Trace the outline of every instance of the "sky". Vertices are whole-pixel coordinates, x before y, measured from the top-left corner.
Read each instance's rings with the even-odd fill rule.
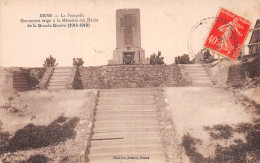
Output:
[[[153,53],[161,52],[166,64],[170,64],[174,63],[174,57],[189,53],[191,57],[203,48],[203,45],[211,27],[220,7],[222,7],[252,22],[251,28],[254,27],[256,20],[260,18],[260,0],[159,0],[108,0],[39,0],[0,0],[0,66],[7,67],[41,67],[44,61],[50,54],[55,57],[60,66],[72,66],[72,62],[73,58],[81,58],[85,61],[84,66],[91,66],[106,65],[113,56],[113,51],[116,46],[116,29],[115,20],[116,9],[127,8],[140,8],[141,36],[141,45],[145,52],[147,58]],[[26,27],[26,23],[21,23],[21,19],[40,19],[40,14],[64,15],[71,14],[82,14],[86,18],[98,19],[97,23],[91,23],[89,28],[32,28]],[[194,27],[203,19],[208,20],[194,30]],[[250,32],[245,43],[247,44],[251,35]]]

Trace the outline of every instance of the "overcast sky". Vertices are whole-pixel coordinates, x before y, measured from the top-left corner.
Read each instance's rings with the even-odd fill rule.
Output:
[[[134,0],[130,1],[116,0],[54,0],[0,0],[0,66],[4,66],[41,67],[46,57],[52,54],[56,59],[60,66],[72,66],[72,58],[83,58],[86,66],[106,65],[108,60],[112,58],[113,52],[116,46],[116,36],[115,15],[116,9],[125,8],[139,8],[141,16],[141,43],[147,57],[160,50],[165,58],[165,62],[169,64],[173,63],[176,56],[184,54],[192,54],[189,50],[191,47],[196,54],[203,46],[204,40],[208,33],[213,21],[212,17],[215,17],[220,7],[227,9],[242,17],[251,21],[253,28],[257,19],[260,17],[260,0],[157,0]],[[67,14],[83,14],[85,18],[97,18],[99,23],[92,23],[90,28],[28,28],[25,23],[20,22],[21,19],[39,19],[39,14],[46,14],[54,15]],[[193,27],[203,19],[207,19],[206,23],[193,30]],[[252,35],[248,34],[248,38]]]

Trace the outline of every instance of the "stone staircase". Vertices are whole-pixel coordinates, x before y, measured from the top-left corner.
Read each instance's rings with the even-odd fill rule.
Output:
[[[55,67],[54,71],[50,79],[50,81],[48,85],[48,89],[54,90],[65,89],[67,88],[67,84],[69,84],[71,78],[72,72],[72,67]]]
[[[192,85],[197,86],[203,86],[210,85],[212,84],[211,80],[209,76],[206,72],[205,68],[200,64],[184,64],[180,65],[180,66],[182,70],[182,73],[188,75],[188,79],[189,77],[192,82]]]
[[[234,65],[230,67],[229,67],[227,80],[226,83],[227,85],[232,86],[236,86],[243,85],[246,81],[247,75],[246,77],[246,72],[242,65],[238,64],[239,65]]]
[[[137,89],[122,89],[100,90],[100,95],[95,116],[93,132],[91,143],[88,154],[89,163],[130,162],[152,162],[156,163],[165,162],[165,157],[161,141],[158,118],[156,110],[153,89],[141,88]]]
[[[15,71],[14,73],[13,71],[13,87],[16,91],[20,92],[27,91],[31,90],[31,85],[29,77],[29,74],[28,73]]]

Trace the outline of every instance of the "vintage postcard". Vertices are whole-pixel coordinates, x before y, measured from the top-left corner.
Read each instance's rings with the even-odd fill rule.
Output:
[[[7,0],[0,0],[0,163],[148,163],[260,163],[260,0],[254,0],[137,0]]]

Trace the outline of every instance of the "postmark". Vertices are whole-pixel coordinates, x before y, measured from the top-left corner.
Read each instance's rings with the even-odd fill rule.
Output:
[[[205,42],[204,47],[212,50],[218,54],[227,58],[234,61],[237,57],[247,36],[251,23],[251,22],[225,9],[221,8],[220,9],[207,38]]]
[[[187,45],[189,53],[192,59],[193,58],[195,57],[198,51],[199,50],[197,49],[202,50],[202,47],[204,47],[204,44],[206,40],[209,33],[205,33],[205,28],[211,29],[211,27],[213,23],[214,20],[219,21],[222,23],[228,23],[228,22],[220,18],[213,16],[215,17],[211,16],[213,17],[207,17],[200,20],[195,24],[193,26],[190,31],[187,41]],[[197,31],[197,35],[202,35],[202,38],[198,40],[198,39],[195,42],[193,41],[192,40],[197,37],[193,34],[196,34]],[[197,42],[201,43],[201,47],[198,46],[196,50],[196,48],[194,48],[194,44],[199,43]],[[208,28],[207,26],[210,24],[210,25]]]

